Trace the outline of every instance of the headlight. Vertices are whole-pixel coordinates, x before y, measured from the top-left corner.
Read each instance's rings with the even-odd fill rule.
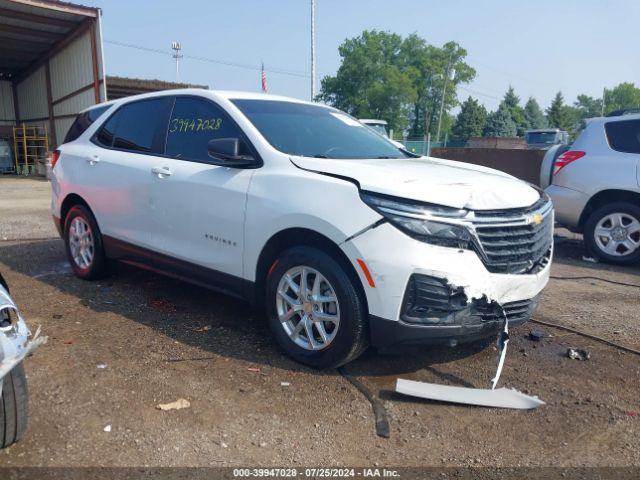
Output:
[[[366,192],[361,192],[361,198],[365,203],[385,217],[395,226],[407,234],[422,241],[438,245],[457,248],[469,248],[472,238],[468,229],[463,225],[456,223],[455,219],[461,220],[468,214],[467,210],[420,203]],[[448,218],[454,221],[448,224]]]

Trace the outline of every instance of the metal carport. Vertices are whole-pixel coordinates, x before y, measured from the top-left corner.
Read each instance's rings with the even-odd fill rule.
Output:
[[[16,124],[41,125],[48,129],[51,147],[56,146],[64,137],[76,114],[84,108],[106,100],[106,93],[101,28],[101,9],[52,0],[0,0],[0,135],[11,129],[5,128]]]

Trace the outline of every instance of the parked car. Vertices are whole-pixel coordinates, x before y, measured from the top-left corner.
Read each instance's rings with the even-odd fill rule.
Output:
[[[396,147],[404,149],[406,147],[401,143],[392,139],[388,130],[388,124],[385,120],[375,119],[360,119],[360,122],[367,126],[393,143]]]
[[[537,296],[548,281],[552,244],[553,210],[546,194],[515,178],[492,169],[446,160],[422,158],[397,148],[347,114],[330,107],[273,95],[195,90],[176,90],[137,96],[111,102],[82,112],[53,160],[52,183],[52,214],[65,243],[69,261],[77,277],[90,280],[107,276],[112,258],[241,297],[263,306],[277,343],[296,360],[315,367],[335,367],[356,358],[370,343],[377,347],[403,343],[457,343],[495,335],[507,317],[514,325],[528,320],[537,304]]]
[[[20,316],[16,307],[9,294],[9,287],[0,273],[0,414],[0,448],[5,448],[20,440],[26,429],[28,418],[28,394],[26,377],[22,361],[28,352],[27,342],[29,331],[24,321]]]
[[[567,131],[555,128],[550,129],[531,129],[525,131],[525,140],[529,149],[541,149],[543,150],[548,149],[555,145],[567,145],[569,142],[569,136]]]
[[[593,118],[587,121],[585,128],[571,147],[556,147],[547,152],[542,165],[541,182],[554,203],[557,221],[572,230],[583,234],[586,247],[591,254],[603,261],[615,264],[627,265],[640,261],[640,114]]]

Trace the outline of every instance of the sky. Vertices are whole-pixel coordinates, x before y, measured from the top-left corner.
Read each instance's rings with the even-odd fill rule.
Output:
[[[640,0],[519,0],[440,0],[316,0],[316,52],[318,89],[323,75],[334,75],[340,64],[338,47],[345,39],[359,35],[365,29],[377,29],[405,35],[416,33],[438,47],[452,39],[468,51],[467,62],[477,70],[476,80],[457,91],[460,101],[471,94],[490,109],[495,109],[508,86],[512,85],[524,103],[529,96],[535,97],[544,109],[548,106],[556,92],[561,90],[567,102],[573,102],[580,93],[601,97],[603,89],[627,80],[640,86]],[[172,81],[176,79],[175,62],[169,54],[172,41],[180,41],[184,56],[180,65],[182,81],[222,89],[259,91],[260,87],[260,64],[264,62],[270,93],[308,99],[310,94],[310,0],[82,0],[81,3],[102,8],[106,71],[108,75]],[[159,53],[123,46],[116,43],[133,45],[167,53]]]

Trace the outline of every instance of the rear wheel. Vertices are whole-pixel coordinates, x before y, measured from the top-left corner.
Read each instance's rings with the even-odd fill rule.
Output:
[[[104,251],[101,233],[93,215],[85,205],[75,205],[70,210],[65,219],[64,230],[64,237],[67,256],[75,275],[80,278],[87,280],[92,280],[105,277],[109,274],[108,263]]]
[[[584,238],[588,250],[604,262],[622,265],[628,265],[640,261],[640,206],[625,202],[616,202],[599,208],[591,214],[585,225]]]
[[[321,250],[309,247],[296,247],[284,252],[274,263],[267,277],[266,294],[266,307],[269,323],[276,339],[285,352],[299,362],[317,368],[334,368],[353,360],[365,350],[368,344],[368,327],[366,306],[353,281],[338,262]]]
[[[20,440],[26,429],[28,418],[28,395],[26,378],[22,362],[13,368],[3,379],[2,390],[0,400],[0,448],[5,448]]]

